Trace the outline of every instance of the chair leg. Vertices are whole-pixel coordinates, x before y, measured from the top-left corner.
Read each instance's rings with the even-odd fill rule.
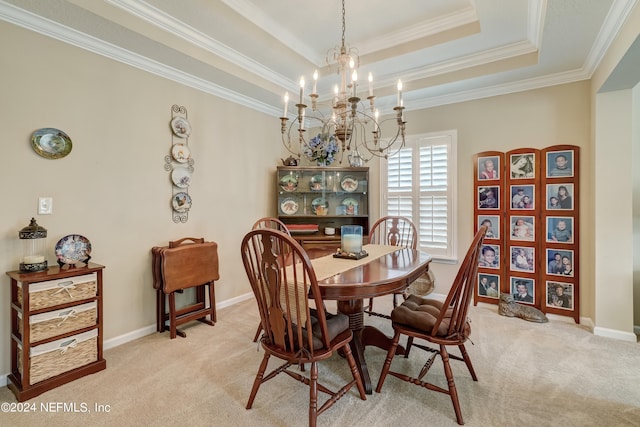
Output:
[[[358,389],[362,400],[366,400],[366,395],[362,379],[360,374],[355,363],[355,360],[349,344],[342,346],[345,357],[347,360]]]
[[[310,389],[309,419],[309,427],[316,427],[317,417],[317,399],[318,389],[317,385],[318,375],[318,371],[317,362],[313,361],[311,364],[310,373],[310,381],[309,385]]]
[[[369,300],[368,309],[366,311],[370,314],[371,314],[373,305],[373,298],[370,298]]]
[[[407,358],[409,357],[409,353],[411,348],[413,344],[414,337],[410,336],[409,336],[407,340],[406,348],[405,349],[405,353],[404,357]]]
[[[400,331],[395,331],[395,332],[391,346],[387,354],[380,376],[376,389],[376,393],[380,393],[385,379],[390,369],[391,363],[396,351],[399,342],[400,336]]]
[[[259,324],[254,337],[253,342],[257,342],[263,329],[261,323],[259,323]]]
[[[265,352],[264,356],[255,379],[246,408],[247,409],[251,409],[253,403],[256,395],[259,388],[262,383],[263,376],[267,366],[270,355]]]
[[[461,412],[457,391],[455,384],[451,367],[449,361],[449,356],[445,346],[440,344],[440,353],[444,367],[445,375],[447,379],[449,392],[450,397],[455,411],[458,424],[464,425],[464,423]]]
[[[464,345],[465,344],[460,344],[459,347],[461,354],[470,373],[472,378],[474,381],[478,381],[476,374],[473,367],[472,363]]]

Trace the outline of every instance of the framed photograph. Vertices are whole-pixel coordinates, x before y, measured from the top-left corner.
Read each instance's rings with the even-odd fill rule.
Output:
[[[510,173],[512,179],[528,179],[535,178],[535,153],[525,153],[523,154],[512,154],[510,157]]]
[[[571,277],[574,277],[573,268],[574,250],[570,250],[546,249],[547,267],[547,275],[559,275]]]
[[[481,254],[478,266],[486,268],[499,269],[500,267],[500,245],[483,245],[481,250]]]
[[[500,290],[500,279],[499,275],[479,273],[478,276],[478,281],[477,294],[480,296],[484,296],[492,298],[499,298]]]
[[[558,151],[548,152],[546,160],[547,167],[546,176],[549,177],[574,177],[574,172],[573,168],[574,162],[574,150],[567,150],[565,151]]]
[[[500,239],[500,228],[501,230],[500,221],[500,216],[496,215],[478,215],[478,229],[485,224],[488,228],[485,239]]]
[[[547,217],[546,232],[546,242],[563,243],[574,243],[573,232],[573,217]]]
[[[478,158],[478,180],[495,180],[500,178],[499,174],[500,168],[500,160],[498,156],[492,156],[488,157],[482,157]]]
[[[510,187],[511,197],[511,205],[512,209],[527,209],[532,210],[535,208],[534,191],[534,185],[517,185]]]
[[[535,216],[510,216],[510,238],[513,240],[534,241],[535,237]]]
[[[478,209],[499,209],[500,207],[499,187],[478,187]]]
[[[515,301],[520,302],[533,304],[535,297],[535,280],[527,278],[519,277],[510,277],[510,284],[511,294]]]
[[[546,281],[546,306],[556,308],[567,310],[574,310],[574,285],[570,283],[550,281]]]
[[[530,247],[510,246],[510,269],[514,271],[534,272],[535,268],[535,249]]]
[[[547,209],[573,210],[573,199],[574,185],[570,182],[565,184],[547,184],[546,191]]]

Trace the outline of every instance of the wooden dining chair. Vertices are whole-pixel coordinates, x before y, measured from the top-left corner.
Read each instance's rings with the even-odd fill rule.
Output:
[[[273,229],[281,231],[290,235],[290,233],[288,229],[284,223],[278,219],[273,217],[263,217],[258,220],[253,224],[252,229]],[[257,342],[263,329],[261,323],[259,323],[254,337],[253,342]]]
[[[264,331],[260,342],[265,354],[257,373],[246,408],[250,409],[261,385],[281,373],[285,373],[296,380],[309,386],[309,426],[316,426],[317,417],[348,392],[355,383],[362,400],[366,400],[364,386],[349,345],[353,337],[348,317],[343,314],[333,315],[325,311],[315,273],[308,256],[301,246],[287,234],[273,229],[257,229],[249,232],[244,238],[241,245],[242,260],[257,302]],[[349,364],[353,379],[335,392],[318,383],[318,362],[326,359],[339,350]],[[265,371],[271,355],[285,362],[265,376]],[[310,363],[309,377],[305,376],[289,368],[302,365]],[[328,394],[329,398],[318,408],[318,391]]]
[[[375,222],[369,233],[369,243],[374,244],[398,246],[402,246],[417,249],[418,235],[416,227],[409,218],[402,216],[384,216]],[[382,317],[389,319],[389,315],[375,312],[373,310],[373,298],[370,298],[366,312],[371,315]],[[393,293],[393,308],[397,307],[397,296],[403,293]]]
[[[376,390],[379,394],[388,374],[413,384],[449,395],[453,404],[457,420],[460,425],[464,425],[452,370],[448,359],[461,360],[465,362],[473,380],[478,380],[464,345],[471,332],[467,315],[475,284],[481,247],[487,229],[484,225],[477,232],[444,302],[437,300],[410,295],[405,302],[392,311],[391,317],[394,334],[393,340],[382,369]],[[409,350],[414,347],[433,353],[416,377],[389,370],[401,336],[405,334],[408,338],[405,358],[409,356]],[[438,354],[441,356],[448,385],[446,389],[423,380]],[[439,346],[438,350],[426,345],[414,343],[415,337]],[[461,356],[448,353],[447,346],[458,346]]]

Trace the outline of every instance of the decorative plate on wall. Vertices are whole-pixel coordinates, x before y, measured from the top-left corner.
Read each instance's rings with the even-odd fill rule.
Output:
[[[188,193],[184,192],[179,192],[173,196],[172,201],[172,206],[175,211],[181,213],[188,212],[192,204],[192,200]]]
[[[190,151],[187,145],[183,144],[174,144],[171,151],[173,157],[176,161],[180,163],[184,163],[188,161],[190,157]]]
[[[60,130],[53,128],[42,128],[35,131],[32,136],[31,143],[35,152],[41,156],[50,159],[58,159],[66,156],[72,151],[72,141],[66,133]]]
[[[171,178],[174,185],[180,188],[186,188],[190,185],[191,181],[191,172],[185,167],[176,167],[171,174]]]
[[[183,117],[176,117],[172,119],[170,124],[173,132],[175,135],[181,138],[189,138],[191,131],[191,126],[187,119]]]

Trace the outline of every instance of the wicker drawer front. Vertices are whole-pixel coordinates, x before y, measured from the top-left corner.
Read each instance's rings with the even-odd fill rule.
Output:
[[[81,367],[97,360],[97,337],[98,333],[96,329],[59,340],[54,341],[31,348],[29,364],[30,373],[29,384],[31,385],[71,370]],[[18,351],[18,371],[22,376],[22,350]]]
[[[51,337],[87,327],[93,326],[97,324],[97,304],[94,300],[94,302],[83,304],[65,309],[48,312],[30,316],[29,320],[30,330],[30,341],[34,342],[46,339]],[[20,321],[18,327],[20,335],[22,335],[22,322]],[[17,316],[21,319],[22,316],[20,312]]]
[[[97,293],[97,273],[92,273],[85,275],[35,283],[31,284],[29,288],[29,307],[31,311],[47,308],[57,305],[95,297]],[[18,302],[22,307],[22,284],[18,282]]]

